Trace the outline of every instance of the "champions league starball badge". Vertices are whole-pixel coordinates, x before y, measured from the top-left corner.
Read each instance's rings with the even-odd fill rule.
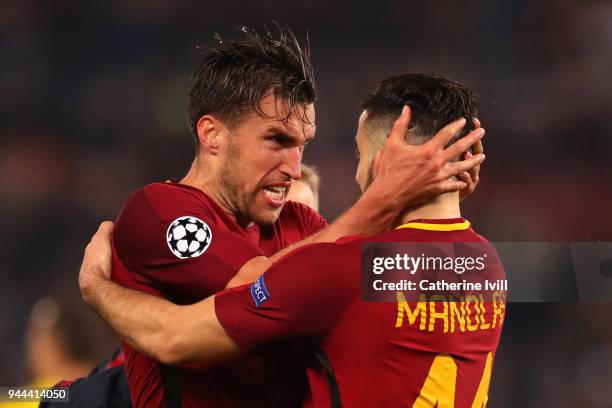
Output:
[[[168,247],[175,256],[181,259],[194,258],[199,256],[207,250],[212,240],[212,232],[209,226],[201,220],[192,216],[183,216],[176,219],[169,225],[166,236]]]

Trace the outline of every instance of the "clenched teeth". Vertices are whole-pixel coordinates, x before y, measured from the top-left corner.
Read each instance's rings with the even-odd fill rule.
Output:
[[[264,188],[264,191],[267,196],[274,200],[282,200],[286,191],[286,187],[282,186],[274,186],[270,187]]]

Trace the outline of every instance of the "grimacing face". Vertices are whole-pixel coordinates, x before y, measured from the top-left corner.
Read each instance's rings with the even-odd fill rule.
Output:
[[[220,182],[225,201],[239,222],[245,224],[253,222],[259,225],[271,225],[277,220],[286,201],[289,190],[293,182],[301,177],[300,166],[304,147],[315,136],[315,112],[313,104],[297,107],[285,123],[278,119],[286,116],[287,106],[283,100],[272,95],[261,99],[261,110],[267,117],[263,117],[254,112],[246,114],[232,132],[228,148],[222,160],[220,175]]]

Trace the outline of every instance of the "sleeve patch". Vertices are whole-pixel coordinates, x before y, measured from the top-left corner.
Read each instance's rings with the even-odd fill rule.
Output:
[[[256,307],[260,307],[264,303],[270,298],[270,294],[265,284],[264,275],[262,275],[251,285],[250,289],[251,295],[255,303]]]
[[[175,256],[181,259],[193,258],[198,257],[206,251],[212,242],[212,232],[209,226],[205,222],[198,218],[191,216],[182,216],[174,220],[169,226],[167,230],[166,238],[169,249]]]

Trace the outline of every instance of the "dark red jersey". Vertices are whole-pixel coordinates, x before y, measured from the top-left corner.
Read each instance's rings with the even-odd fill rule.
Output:
[[[176,183],[166,182],[150,184],[132,194],[117,219],[113,235],[113,280],[125,286],[165,298],[180,304],[193,303],[222,290],[244,263],[256,256],[269,256],[281,249],[315,233],[326,225],[324,219],[309,207],[289,201],[283,209],[277,222],[273,226],[241,228],[206,195],[198,189]],[[187,407],[216,407],[267,406],[272,391],[265,386],[273,382],[267,379],[266,367],[260,355],[247,356],[239,361],[210,370],[167,367],[137,352],[125,343],[126,370],[134,407],[182,406]]]
[[[225,330],[241,347],[248,349],[276,339],[307,338],[317,342],[328,357],[332,370],[309,372],[311,398],[304,406],[330,407],[329,373],[333,370],[342,407],[482,408],[486,405],[494,355],[498,345],[505,312],[505,291],[500,291],[497,300],[482,302],[456,301],[452,302],[434,301],[407,302],[399,293],[397,302],[364,302],[361,296],[361,248],[364,243],[381,242],[465,242],[481,244],[493,254],[484,272],[489,279],[505,279],[503,268],[490,243],[473,231],[464,219],[420,220],[367,239],[355,238],[328,244],[316,244],[298,249],[278,262],[253,284],[231,289],[216,295],[215,308],[217,316]]]

